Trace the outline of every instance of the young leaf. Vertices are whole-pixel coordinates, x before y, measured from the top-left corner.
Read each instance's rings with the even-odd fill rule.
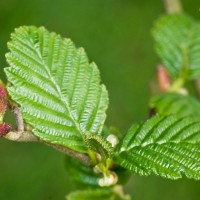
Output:
[[[182,95],[175,93],[164,93],[153,97],[150,102],[150,107],[155,109],[158,114],[165,115],[176,114],[181,117],[188,116],[190,116],[200,121],[200,103],[196,99],[191,96],[187,95]]]
[[[112,156],[113,152],[113,149],[111,143],[110,143],[101,136],[93,134],[86,134],[84,137],[85,140],[88,145],[89,148],[93,151],[100,154],[101,155],[103,159],[107,159],[107,158]]]
[[[89,167],[84,165],[79,161],[71,157],[67,156],[66,159],[66,167],[67,171],[72,179],[79,185],[92,186],[99,186],[99,180],[101,177],[100,175],[96,174],[95,174],[93,169]]]
[[[175,79],[179,77],[186,79],[192,79],[197,77],[200,73],[200,50],[199,52],[200,46],[200,24],[196,22],[188,16],[183,14],[177,15],[169,15],[161,17],[156,23],[153,29],[153,36],[155,40],[156,44],[156,51],[160,58],[172,77]]]
[[[103,189],[92,189],[94,190],[89,189],[87,190],[82,190],[73,192],[68,195],[66,199],[69,200],[113,200],[115,199],[115,195],[112,191]]]
[[[200,179],[200,122],[195,121],[188,117],[182,118],[177,117],[172,115],[170,116],[161,116],[157,115],[144,123],[140,125],[133,125],[124,138],[121,142],[118,148],[118,154],[116,154],[115,160],[118,164],[127,169],[131,170],[140,175],[149,175],[153,173],[160,176],[172,179],[176,179],[181,178],[183,173],[189,178]]]
[[[79,161],[71,157],[67,156],[65,161],[66,165],[67,172],[74,182],[79,186],[84,186],[88,187],[89,186],[94,187],[98,187],[99,185],[99,181],[102,177],[104,175],[100,174],[96,174],[94,169],[84,165]],[[129,171],[125,169],[120,166],[116,166],[111,170],[116,173],[118,177],[118,181],[117,184],[123,184],[127,182],[131,175]]]
[[[54,33],[50,33],[43,27],[37,28],[33,26],[17,28],[11,36],[12,41],[7,44],[10,50],[6,57],[10,67],[5,68],[8,80],[13,84],[8,90],[13,100],[19,104],[25,121],[34,127],[33,133],[41,139],[51,143],[54,143],[65,146],[78,151],[85,152],[87,147],[83,141],[82,135],[88,133],[101,134],[103,126],[106,116],[105,112],[108,105],[108,95],[105,86],[100,84],[100,80],[98,68],[94,63],[90,64],[83,48],[77,49],[71,40],[61,38],[61,36]]]

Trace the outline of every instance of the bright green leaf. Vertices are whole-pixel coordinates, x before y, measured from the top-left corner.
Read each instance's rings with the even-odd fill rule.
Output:
[[[61,38],[61,36],[54,33],[50,33],[43,27],[38,28],[32,26],[28,27],[22,27],[15,30],[11,37],[12,41],[8,43],[9,51],[6,56],[8,62],[10,67],[5,68],[8,80],[13,84],[8,90],[13,100],[20,105],[25,121],[34,127],[33,133],[42,140],[53,143],[65,146],[78,151],[86,152],[86,145],[83,141],[82,135],[88,133],[101,134],[106,116],[105,112],[108,105],[108,95],[105,86],[100,83],[99,71],[97,67],[94,63],[90,64],[83,48],[77,49],[71,40]]]
[[[200,75],[200,24],[196,22],[191,18],[186,15],[180,14],[178,15],[167,15],[162,17],[157,21],[153,30],[153,34],[156,44],[156,51],[164,65],[167,69],[172,77],[175,79],[179,77],[186,79],[191,79],[195,78]]]
[[[164,93],[153,97],[150,102],[150,107],[154,109],[155,109],[156,112],[162,115],[165,115],[176,114],[181,117],[188,116],[194,117],[196,119],[200,121],[200,102],[195,99],[194,97],[187,95],[183,95],[175,93]]]
[[[160,176],[168,178],[173,179],[181,178],[183,173],[189,178],[200,179],[200,122],[199,122],[187,117],[181,118],[172,115],[170,116],[161,116],[157,115],[144,123],[140,125],[133,125],[123,139],[120,144],[118,148],[118,154],[116,154],[115,161],[123,167],[132,171],[140,175],[149,175],[153,173]]]

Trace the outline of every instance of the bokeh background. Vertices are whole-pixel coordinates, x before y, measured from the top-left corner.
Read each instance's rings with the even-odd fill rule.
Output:
[[[91,61],[95,61],[100,68],[102,80],[106,85],[108,89],[110,98],[110,105],[106,124],[116,126],[124,133],[130,126],[134,122],[140,121],[148,117],[148,102],[150,97],[149,82],[155,78],[156,66],[159,61],[154,52],[154,46],[150,31],[154,21],[158,16],[164,12],[163,6],[161,0],[64,0],[36,0],[32,1],[22,0],[0,0],[0,77],[5,80],[3,69],[6,64],[4,55],[7,51],[6,44],[15,27],[23,25],[30,25],[45,26],[50,30],[61,34],[66,37],[70,37],[78,47],[83,46],[85,49]],[[0,200],[62,200],[68,192],[75,188],[73,184],[70,180],[64,164],[64,155],[50,148],[39,144],[29,143],[15,143],[0,139]],[[186,179],[175,181],[168,180],[154,176],[148,177],[140,177],[134,174],[124,189],[129,192],[135,200],[200,200],[200,182]],[[200,4],[199,0],[194,0],[190,1],[184,0],[183,4],[185,11],[200,20]]]

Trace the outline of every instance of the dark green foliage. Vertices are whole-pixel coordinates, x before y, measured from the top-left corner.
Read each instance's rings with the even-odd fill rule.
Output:
[[[66,168],[68,173],[72,179],[78,186],[83,187],[98,187],[99,185],[99,179],[102,178],[102,174],[97,174],[93,168],[83,165],[81,162],[71,157],[66,156],[65,162]],[[114,171],[118,176],[118,184],[125,184],[130,177],[131,175],[131,173],[127,170],[122,167],[118,166],[116,166],[111,170]]]
[[[89,167],[84,165],[79,161],[71,157],[69,157],[67,156],[65,160],[66,166],[67,171],[70,176],[78,185],[83,186],[98,186],[99,179],[100,179],[102,175],[95,174],[93,169]]]

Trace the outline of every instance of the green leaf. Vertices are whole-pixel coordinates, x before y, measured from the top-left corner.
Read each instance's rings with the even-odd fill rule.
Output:
[[[113,192],[109,190],[101,189],[91,189],[87,190],[82,190],[73,192],[68,195],[66,199],[69,200],[114,200],[115,198],[115,196]]]
[[[200,103],[194,97],[187,95],[183,95],[175,93],[164,93],[153,97],[150,102],[150,107],[154,109],[155,109],[156,112],[162,115],[165,115],[176,114],[181,117],[188,116],[190,116],[200,121]]]
[[[83,141],[82,135],[88,133],[101,134],[103,126],[106,116],[105,112],[108,105],[108,95],[105,86],[100,83],[99,71],[95,63],[89,64],[87,56],[83,48],[77,49],[70,39],[66,39],[54,33],[50,33],[43,27],[37,28],[33,26],[17,28],[11,36],[12,41],[7,44],[10,50],[6,57],[10,67],[4,68],[8,79],[13,85],[8,90],[13,100],[20,105],[25,121],[34,127],[33,133],[40,138],[45,141],[65,146],[78,151],[86,152],[86,145]]]
[[[158,55],[172,77],[175,79],[179,77],[186,79],[193,79],[200,75],[200,24],[196,22],[191,18],[186,15],[182,14],[177,15],[169,15],[161,17],[156,23],[153,29],[153,36],[155,40],[156,44],[156,51]]]
[[[183,173],[189,178],[200,179],[200,122],[195,121],[192,119],[187,117],[181,118],[172,115],[170,116],[161,116],[157,115],[144,123],[140,125],[133,125],[125,136],[118,147],[118,152],[116,155],[115,160],[118,164],[127,169],[131,170],[140,175],[149,175],[153,173],[161,176],[166,178],[175,179],[181,178]]]
[[[78,186],[84,186],[89,187],[87,186],[95,187],[99,187],[99,179],[102,178],[103,175],[101,174],[97,174],[95,173],[93,168],[83,165],[81,162],[71,157],[67,156],[65,161],[66,165],[67,172],[72,179],[77,185]],[[117,184],[123,184],[127,182],[131,175],[130,171],[129,171],[125,169],[120,166],[116,166],[111,170],[116,173],[118,177],[118,181]]]
[[[87,144],[90,149],[95,152],[100,154],[103,158],[103,159],[107,159],[107,158],[112,156],[113,152],[113,149],[111,143],[110,143],[101,136],[93,134],[86,134],[84,137]]]
[[[71,157],[67,156],[66,159],[65,164],[66,162],[66,168],[69,175],[73,180],[75,182],[79,185],[91,186],[99,186],[99,180],[101,177],[100,175],[96,174],[95,174],[93,169],[89,167],[84,165],[79,161]]]

